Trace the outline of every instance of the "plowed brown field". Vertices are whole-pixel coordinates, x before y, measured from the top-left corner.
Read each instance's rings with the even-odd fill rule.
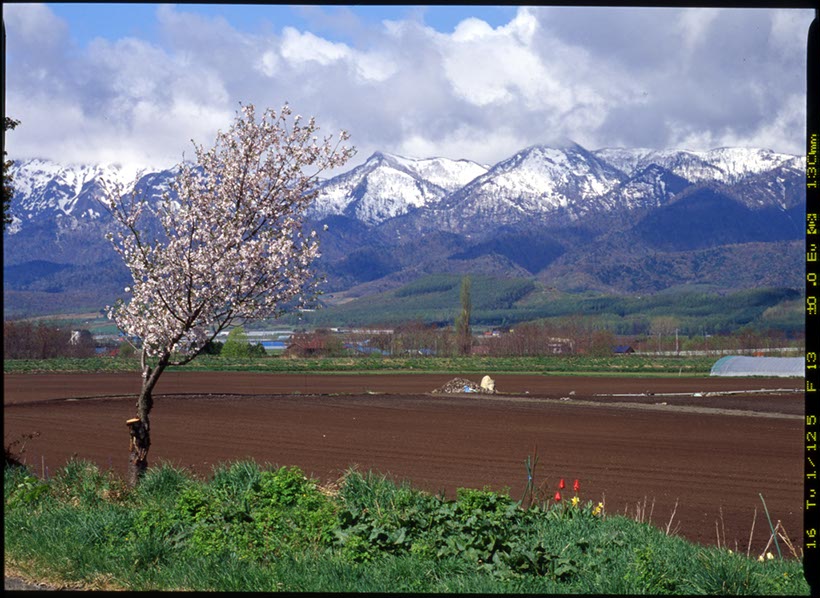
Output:
[[[167,372],[160,381],[152,417],[151,463],[165,460],[206,475],[215,463],[246,458],[282,465],[294,465],[325,481],[334,481],[350,466],[380,471],[424,489],[453,496],[457,487],[507,489],[519,499],[526,483],[525,458],[537,454],[536,483],[544,482],[552,496],[559,478],[580,479],[582,500],[605,501],[607,512],[635,514],[636,503],[646,503],[646,517],[664,529],[675,510],[672,527],[679,525],[679,535],[709,545],[719,540],[745,552],[757,509],[752,551],[761,552],[770,536],[758,492],[763,494],[773,521],[780,520],[798,548],[802,533],[802,443],[804,399],[801,379],[759,378],[634,378],[516,375],[496,375],[497,395],[429,395],[454,375],[297,375],[209,372]],[[139,374],[9,374],[4,376],[4,444],[36,431],[39,436],[25,442],[24,459],[40,474],[44,466],[52,472],[73,455],[124,472],[128,449],[127,419],[133,416]]]

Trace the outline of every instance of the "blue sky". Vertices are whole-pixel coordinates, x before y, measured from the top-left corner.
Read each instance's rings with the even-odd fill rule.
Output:
[[[515,17],[516,6],[474,6],[467,9],[461,5],[436,6],[404,5],[372,5],[326,6],[321,9],[309,5],[199,4],[185,4],[184,9],[214,18],[223,18],[238,30],[250,33],[258,33],[270,29],[280,29],[286,26],[319,31],[328,39],[351,43],[356,41],[343,26],[350,13],[369,26],[376,27],[383,20],[421,19],[427,25],[442,33],[451,33],[467,15],[479,18],[494,27],[504,25]],[[156,43],[158,30],[156,18],[157,4],[100,3],[90,10],[87,3],[48,4],[54,13],[69,22],[71,35],[79,45],[84,46],[97,36],[113,40],[128,36],[134,36]]]
[[[58,4],[5,4],[7,113],[23,123],[7,136],[7,149],[14,160],[38,157],[73,163],[110,162],[166,168],[192,153],[191,139],[208,146],[217,130],[228,126],[240,102],[275,108],[287,102],[300,114],[315,116],[325,134],[346,129],[359,152],[351,166],[379,150],[412,157],[446,156],[493,164],[530,145],[568,138],[590,149],[621,147],[705,149],[727,146],[764,147],[787,153],[803,153],[805,129],[805,39],[814,11],[797,9],[611,8],[530,6],[441,6]]]

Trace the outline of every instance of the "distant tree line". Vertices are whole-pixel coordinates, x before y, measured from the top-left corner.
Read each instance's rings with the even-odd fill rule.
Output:
[[[96,351],[93,337],[88,330],[72,330],[41,323],[34,323],[26,321],[4,321],[4,359],[46,359],[60,357],[84,358],[94,356]]]
[[[495,334],[477,335],[469,337],[469,353],[503,357],[567,354],[610,355],[616,345],[630,345],[637,351],[710,351],[770,349],[800,345],[802,340],[788,339],[782,331],[773,330],[765,332],[744,330],[732,335],[675,335],[675,329],[657,323],[651,335],[618,336],[587,318],[570,318],[559,323],[547,322],[532,322],[497,330]],[[396,325],[386,333],[365,332],[338,334],[326,329],[296,332],[291,339],[286,355],[296,357],[373,356],[430,357],[434,356],[449,357],[465,354],[464,340],[453,326],[439,326],[415,320]],[[45,359],[59,357],[91,357],[95,355],[95,342],[89,330],[75,330],[25,321],[5,321],[4,326],[4,359]],[[233,329],[224,342],[210,341],[201,353],[231,358],[262,357],[269,355],[262,344],[250,342],[242,326]],[[106,354],[126,358],[137,358],[137,350],[125,340],[118,345],[109,345]]]

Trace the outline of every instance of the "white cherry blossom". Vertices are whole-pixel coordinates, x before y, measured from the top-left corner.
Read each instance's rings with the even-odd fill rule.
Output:
[[[349,136],[343,130],[336,139],[318,137],[314,118],[292,117],[287,103],[278,113],[268,108],[258,119],[253,105],[242,105],[228,131],[218,133],[213,147],[207,148],[194,143],[196,162],[183,164],[169,191],[155,205],[137,193],[124,197],[122,185],[113,181],[104,193],[118,228],[107,236],[131,273],[134,282],[124,290],[129,296],[107,309],[108,315],[130,339],[139,339],[142,357],[143,383],[136,414],[147,434],[153,387],[167,365],[181,365],[193,360],[218,333],[234,323],[280,316],[286,308],[297,308],[316,295],[316,282],[309,267],[320,254],[315,232],[302,234],[303,214],[314,197],[314,180],[321,171],[342,166],[356,150],[343,145]]]

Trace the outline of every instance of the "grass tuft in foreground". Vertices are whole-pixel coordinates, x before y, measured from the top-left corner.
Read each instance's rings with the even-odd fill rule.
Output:
[[[45,483],[22,466],[6,465],[4,480],[5,523],[4,532],[6,567],[51,583],[97,589],[354,592],[460,592],[682,594],[735,593],[809,595],[800,561],[772,559],[761,562],[717,548],[696,546],[649,525],[619,516],[608,516],[599,506],[577,500],[540,502],[526,508],[505,493],[460,488],[454,501],[435,496],[377,474],[349,471],[332,487],[323,487],[294,467],[276,467],[245,461],[217,466],[207,482],[166,464],[150,469],[138,489],[130,490],[117,477],[86,461],[72,461]]]

